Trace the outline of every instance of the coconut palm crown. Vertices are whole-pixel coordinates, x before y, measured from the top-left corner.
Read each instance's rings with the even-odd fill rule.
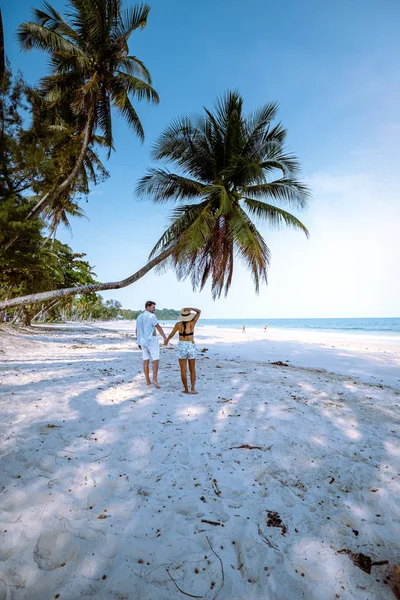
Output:
[[[171,163],[176,167],[176,173],[164,168],[151,168],[138,184],[137,193],[143,197],[150,197],[156,203],[172,201],[181,203],[173,211],[170,225],[152,250],[150,258],[166,250],[171,249],[171,260],[179,279],[190,277],[194,289],[202,289],[210,279],[213,298],[219,297],[223,291],[226,295],[232,282],[234,258],[239,256],[251,273],[257,293],[261,282],[266,282],[271,252],[252,219],[264,221],[274,226],[288,225],[309,235],[306,228],[297,217],[276,204],[297,208],[305,208],[309,197],[309,189],[296,178],[299,168],[298,160],[284,148],[286,132],[281,123],[272,124],[277,112],[277,104],[270,103],[248,115],[243,115],[243,101],[238,92],[231,91],[217,101],[213,111],[205,109],[203,115],[193,118],[183,118],[173,121],[154,145],[153,158]]]
[[[143,127],[131,99],[159,102],[159,98],[152,86],[150,73],[142,61],[130,53],[128,43],[130,36],[135,30],[145,27],[150,8],[146,5],[139,5],[123,10],[122,0],[67,0],[68,11],[65,17],[51,6],[47,1],[43,3],[43,9],[34,9],[35,21],[23,23],[19,28],[18,35],[22,49],[27,50],[34,48],[43,50],[50,55],[51,74],[41,80],[41,88],[51,109],[62,107],[67,101],[75,119],[76,135],[81,148],[73,169],[62,183],[46,194],[28,217],[34,218],[59,195],[73,184],[79,174],[90,144],[96,140],[95,131],[100,133],[104,144],[110,152],[113,147],[111,108],[115,108],[140,138],[144,139]]]
[[[19,29],[18,35],[22,48],[26,50],[36,48],[49,52],[52,74],[42,80],[43,87],[47,92],[47,99],[53,103],[61,102],[67,96],[76,115],[85,115],[90,123],[98,126],[108,142],[110,148],[112,144],[111,105],[114,105],[142,140],[144,136],[143,129],[137,114],[130,100],[130,96],[157,102],[159,97],[151,85],[151,75],[141,60],[129,54],[128,39],[135,30],[145,27],[150,9],[147,5],[138,5],[122,11],[122,0],[67,0],[70,11],[65,18],[47,2],[43,2],[43,9],[34,9],[35,21],[23,23]]]

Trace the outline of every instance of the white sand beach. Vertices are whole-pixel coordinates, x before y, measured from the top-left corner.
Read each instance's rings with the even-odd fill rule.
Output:
[[[400,596],[400,338],[278,331],[258,332],[199,328],[196,337],[199,350],[197,397],[182,394],[174,345],[161,349],[160,390],[145,386],[140,355],[132,335],[132,324],[106,323],[95,325],[72,325],[0,331],[0,384],[0,600],[94,599],[99,600],[166,600],[192,598],[211,600],[391,600]]]

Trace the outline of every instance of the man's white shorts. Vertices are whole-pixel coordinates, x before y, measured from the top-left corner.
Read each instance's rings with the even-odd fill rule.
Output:
[[[154,339],[148,340],[146,345],[142,345],[142,356],[143,360],[159,360],[160,355],[160,351],[158,338],[154,336]]]

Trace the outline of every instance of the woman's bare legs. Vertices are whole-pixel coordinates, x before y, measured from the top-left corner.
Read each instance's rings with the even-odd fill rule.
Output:
[[[179,361],[180,370],[181,378],[184,389],[184,393],[189,393],[187,379],[187,359],[178,359]]]
[[[191,385],[191,389],[190,393],[195,394],[197,394],[197,391],[195,390],[196,376],[196,359],[190,359],[188,360],[189,364],[190,378]]]

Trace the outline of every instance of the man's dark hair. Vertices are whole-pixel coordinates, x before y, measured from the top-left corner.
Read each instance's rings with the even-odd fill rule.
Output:
[[[153,301],[147,301],[145,304],[145,308],[149,308],[147,307],[157,304]]]

